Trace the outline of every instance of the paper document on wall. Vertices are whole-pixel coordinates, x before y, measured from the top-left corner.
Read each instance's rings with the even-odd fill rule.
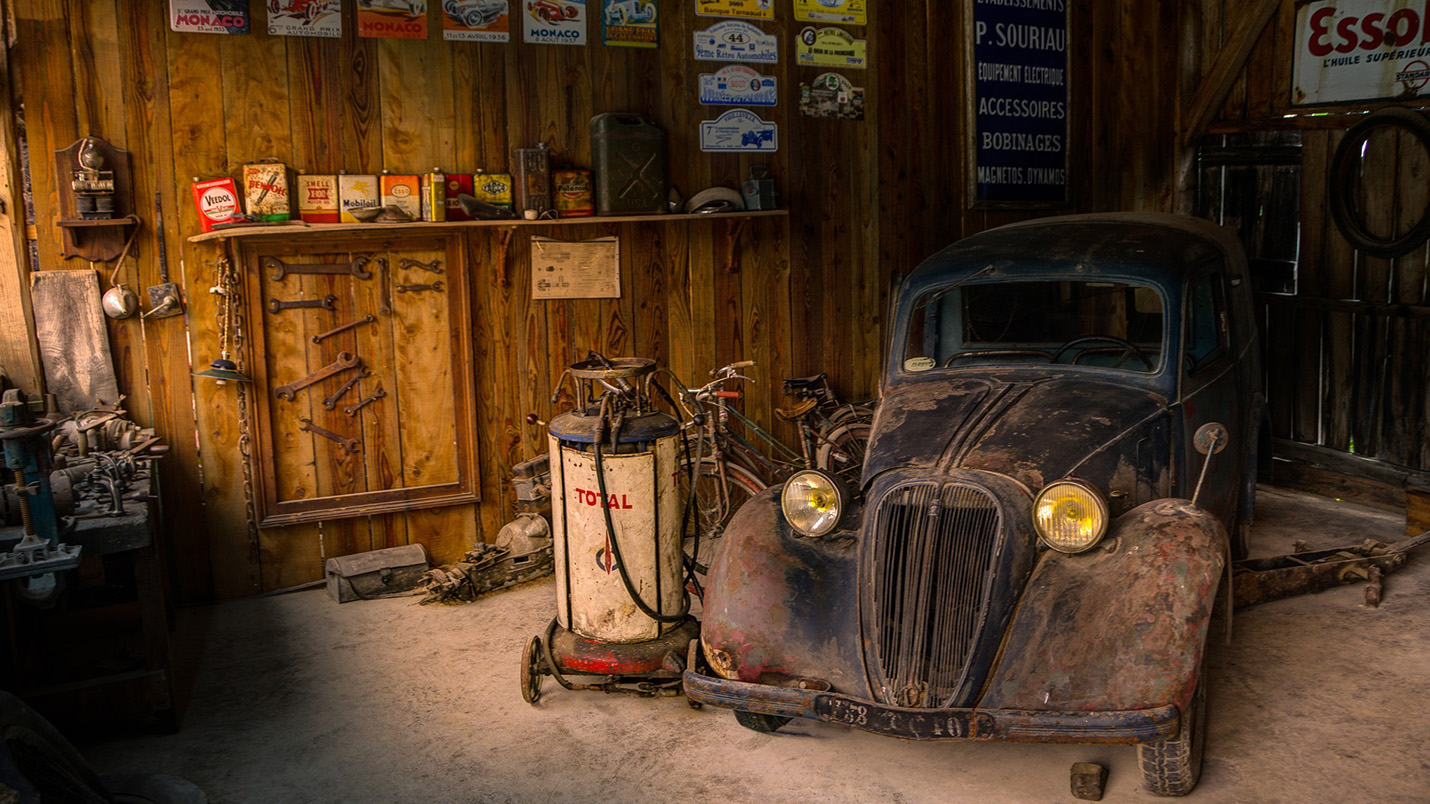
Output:
[[[619,239],[613,236],[604,238],[573,242],[541,237],[531,238],[532,299],[620,298]]]

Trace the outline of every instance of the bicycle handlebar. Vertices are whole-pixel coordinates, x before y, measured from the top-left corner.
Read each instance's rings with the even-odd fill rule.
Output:
[[[741,397],[741,392],[737,391],[732,391],[721,390],[713,392],[714,396],[731,399],[737,399]]]
[[[752,360],[746,360],[733,363],[718,369],[711,369],[708,376],[717,377],[735,374],[739,369],[756,366],[756,361]]]

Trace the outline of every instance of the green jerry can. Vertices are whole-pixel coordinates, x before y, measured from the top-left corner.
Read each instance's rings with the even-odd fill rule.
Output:
[[[664,212],[667,196],[666,173],[665,135],[662,129],[635,113],[604,113],[592,118],[589,125],[593,158],[596,210],[598,215],[617,215]]]

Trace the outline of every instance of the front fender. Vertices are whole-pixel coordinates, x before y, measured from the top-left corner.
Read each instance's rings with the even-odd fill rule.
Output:
[[[981,708],[1070,711],[1135,710],[1174,704],[1185,709],[1195,688],[1226,549],[1226,532],[1216,517],[1185,500],[1165,499],[1145,503],[1117,519],[1103,544],[1080,556],[1046,551],[1033,572],[1012,621],[997,664],[979,704]]]

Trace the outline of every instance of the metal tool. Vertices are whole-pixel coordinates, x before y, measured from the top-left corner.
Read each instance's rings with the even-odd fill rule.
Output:
[[[337,401],[356,385],[360,380],[372,376],[370,371],[365,367],[361,367],[357,374],[352,377],[336,392],[323,400],[323,405],[325,409],[330,410],[336,409]]]
[[[362,318],[311,337],[312,343],[319,343],[328,338],[357,327],[366,324],[376,321],[376,316],[369,314]]]
[[[103,310],[110,318],[123,319],[132,316],[139,306],[137,296],[122,283],[118,281],[118,274],[124,261],[131,249],[139,231],[137,223],[115,263],[110,279],[111,287],[102,295],[101,304]]]
[[[302,425],[299,430],[310,432],[336,442],[345,449],[347,453],[352,454],[361,451],[362,443],[357,439],[345,437],[313,424],[309,418],[299,418]]]
[[[436,291],[441,292],[444,288],[443,281],[439,280],[430,284],[415,284],[397,285],[397,291],[402,293],[413,292]]]
[[[340,352],[335,362],[302,379],[275,388],[274,392],[277,397],[286,401],[290,401],[294,399],[296,391],[306,388],[340,372],[362,365],[361,359],[349,352]]]
[[[352,406],[345,408],[345,413],[350,417],[356,416],[359,411],[364,407],[386,396],[386,393],[379,382],[374,392],[371,395]]]
[[[377,261],[380,273],[380,289],[381,301],[379,309],[379,313],[383,315],[392,315],[391,291],[390,290],[388,264],[386,257],[378,257]]]
[[[160,192],[155,192],[155,230],[156,246],[160,275],[160,284],[148,287],[147,292],[151,309],[140,317],[144,318],[165,318],[183,314],[184,310],[179,286],[170,279],[167,262],[167,256],[164,239],[162,204]]]
[[[330,294],[321,299],[307,300],[284,301],[276,299],[270,299],[268,306],[269,311],[275,314],[287,309],[319,308],[335,312],[337,296]]]
[[[406,269],[414,268],[437,274],[443,274],[444,270],[441,266],[441,258],[436,258],[426,263],[410,258],[403,258],[399,264],[399,268]]]
[[[289,264],[277,257],[263,257],[262,264],[263,268],[272,269],[271,280],[280,281],[290,274],[320,274],[335,275],[348,274],[359,279],[371,279],[372,273],[364,269],[370,261],[370,257],[360,256],[346,263],[323,263]]]

